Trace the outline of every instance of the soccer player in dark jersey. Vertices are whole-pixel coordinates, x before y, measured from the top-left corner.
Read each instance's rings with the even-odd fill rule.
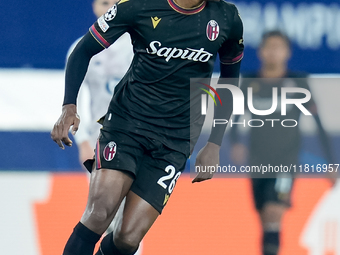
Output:
[[[103,127],[100,134],[95,152],[95,162],[87,161],[86,165],[92,172],[87,206],[84,213],[65,246],[63,255],[92,255],[95,245],[112,220],[123,198],[126,197],[123,216],[114,232],[103,238],[98,254],[134,254],[140,242],[159,215],[169,198],[191,152],[191,141],[196,141],[201,127],[201,116],[190,116],[190,78],[209,78],[212,74],[214,62],[218,53],[221,61],[221,78],[231,78],[230,83],[237,85],[241,60],[243,56],[242,22],[235,6],[223,1],[181,0],[122,0],[96,21],[75,48],[68,61],[66,71],[65,96],[61,115],[51,133],[52,139],[62,148],[73,145],[68,136],[68,129],[73,125],[72,132],[76,131],[80,121],[77,114],[76,103],[77,94],[92,56],[106,48],[125,32],[130,33],[135,54],[130,69],[117,86],[106,116],[102,120]],[[225,126],[220,125],[213,129],[208,142],[201,150],[196,160],[196,164],[208,166],[219,164],[219,152]],[[231,116],[230,94],[223,90],[219,93],[228,108],[216,108],[215,118],[227,119]],[[212,177],[210,173],[199,172],[193,182],[203,181]],[[190,125],[197,126],[196,132],[190,134]]]
[[[272,102],[272,87],[278,88],[278,97],[280,97],[281,88],[286,86],[304,88],[310,90],[307,83],[306,74],[289,71],[287,67],[287,63],[291,55],[289,40],[286,35],[279,31],[271,31],[264,34],[262,40],[258,53],[261,63],[261,70],[255,73],[244,75],[244,80],[240,86],[245,96],[249,86],[253,91],[253,104],[256,109],[269,109]],[[252,119],[261,119],[267,125],[257,128],[251,128],[249,138],[249,165],[254,166],[266,165],[277,166],[281,165],[286,166],[299,164],[298,157],[299,156],[301,135],[299,130],[299,126],[287,128],[282,126],[279,122],[275,122],[274,126],[270,123],[266,122],[266,119],[271,119],[282,120],[280,108],[278,107],[277,111],[269,115],[263,116],[252,114]],[[263,255],[278,255],[279,245],[280,225],[283,214],[290,205],[290,195],[293,183],[293,177],[289,176],[285,178],[272,178],[252,178],[253,194],[256,208],[259,212],[263,230]],[[230,134],[230,138],[233,145],[232,150],[232,158],[234,163],[243,164],[245,163],[247,152],[246,146],[241,143],[238,133],[239,125],[233,125]],[[317,124],[321,140],[328,163],[334,163],[331,152],[330,145],[317,112],[315,103],[312,99],[304,105],[313,115]],[[300,116],[301,112],[296,106],[287,108],[287,112],[283,119],[292,119],[298,121]],[[239,122],[240,115],[236,115],[234,122]],[[296,93],[290,97],[296,98],[302,96]]]

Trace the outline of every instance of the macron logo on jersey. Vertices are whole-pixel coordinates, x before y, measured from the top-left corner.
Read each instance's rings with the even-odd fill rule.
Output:
[[[198,50],[196,49],[187,48],[183,50],[184,49],[179,49],[175,47],[174,48],[162,47],[161,48],[162,44],[158,41],[152,41],[149,46],[150,48],[151,49],[147,48],[146,50],[148,54],[153,54],[151,55],[157,54],[157,56],[166,58],[165,59],[168,63],[170,59],[175,58],[180,58],[184,60],[186,59],[189,60],[203,62],[208,62],[209,60],[213,55],[202,48]]]

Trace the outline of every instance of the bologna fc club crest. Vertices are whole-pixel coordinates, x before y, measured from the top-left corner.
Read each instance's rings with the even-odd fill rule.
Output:
[[[212,41],[216,40],[218,38],[219,32],[219,27],[218,23],[214,20],[210,20],[207,25],[206,33],[209,40]]]
[[[117,6],[116,4],[114,5],[104,14],[104,18],[106,21],[110,21],[114,19],[117,13]]]
[[[103,155],[105,160],[107,161],[111,161],[114,157],[116,153],[117,146],[115,142],[111,142],[107,144],[103,151]]]

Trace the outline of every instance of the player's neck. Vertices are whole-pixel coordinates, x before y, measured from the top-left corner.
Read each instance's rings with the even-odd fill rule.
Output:
[[[278,67],[273,68],[275,67],[270,68],[268,67],[263,67],[261,70],[261,77],[266,78],[281,78],[285,76],[287,72],[287,67],[285,66],[276,66]]]
[[[174,0],[175,3],[179,6],[186,9],[190,8],[194,8],[200,6],[204,0]]]

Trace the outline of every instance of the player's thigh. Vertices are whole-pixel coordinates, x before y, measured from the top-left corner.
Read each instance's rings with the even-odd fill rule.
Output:
[[[139,244],[145,235],[151,227],[157,218],[160,214],[156,209],[138,195],[131,191],[129,191],[126,197],[124,209],[123,214],[117,220],[114,231],[114,239],[115,243],[119,246],[123,246],[128,245],[135,247]]]
[[[121,202],[128,192],[133,182],[131,175],[123,171],[114,170],[110,169],[100,169],[98,170],[94,169],[91,174],[89,194],[85,212],[82,218],[82,222],[87,222],[88,220],[90,225],[93,220],[95,221],[98,220],[103,221],[110,220],[118,209]],[[91,218],[93,219],[91,222]]]
[[[125,196],[128,192],[134,180],[132,176],[126,171],[107,169],[100,169],[98,170],[94,169],[91,174],[90,181],[90,186],[89,193],[88,202],[95,202],[97,201],[110,203],[114,203],[115,201],[120,202]]]

